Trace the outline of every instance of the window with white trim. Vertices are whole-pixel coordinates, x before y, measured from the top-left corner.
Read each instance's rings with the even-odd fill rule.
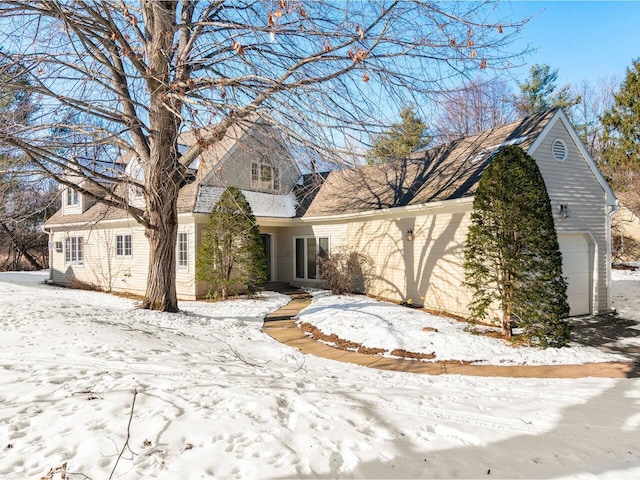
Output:
[[[295,245],[295,279],[314,280],[318,279],[318,257],[325,257],[329,251],[329,237],[313,237],[297,237],[294,239]]]
[[[256,188],[272,190],[280,190],[279,179],[279,173],[278,168],[274,166],[268,161],[266,157],[264,157],[258,162],[252,162],[251,167],[251,175],[252,187]]]
[[[178,232],[177,247],[177,267],[181,269],[188,269],[188,232]]]
[[[67,187],[66,192],[66,205],[68,206],[72,206],[79,205],[79,196],[78,191],[69,187]]]
[[[83,237],[76,236],[78,237],[67,237],[65,240],[65,264],[70,265],[83,265]]]
[[[132,257],[132,234],[117,234],[116,237],[116,256],[121,257]]]

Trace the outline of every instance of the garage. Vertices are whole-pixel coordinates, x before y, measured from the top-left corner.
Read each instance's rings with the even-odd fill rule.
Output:
[[[592,313],[591,304],[592,288],[593,274],[592,276],[593,264],[592,260],[593,256],[590,246],[590,243],[585,235],[581,234],[560,234],[558,238],[563,260],[563,274],[566,278],[568,283],[567,293],[571,316],[590,314]]]

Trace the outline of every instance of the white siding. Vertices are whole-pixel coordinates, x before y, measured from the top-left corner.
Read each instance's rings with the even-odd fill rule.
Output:
[[[76,228],[65,231],[54,230],[52,241],[64,243],[66,237],[83,237],[83,265],[70,265],[65,263],[64,247],[62,252],[57,252],[54,247],[50,252],[51,279],[54,283],[74,287],[86,287],[117,292],[129,292],[134,294],[143,295],[146,289],[149,253],[149,243],[144,234],[144,228],[131,219],[118,222],[103,222],[97,226]],[[177,272],[177,289],[179,299],[190,299],[195,298],[193,272],[195,267],[193,250],[190,249],[189,270]],[[132,236],[132,257],[116,256],[116,238],[119,234]],[[193,237],[193,221],[180,224],[179,231],[190,231],[190,241]]]
[[[470,299],[470,292],[461,285],[464,280],[463,259],[463,250],[470,214],[463,212],[432,215],[419,215],[415,217],[398,219],[390,218],[351,224],[349,230],[349,238],[356,243],[358,250],[370,257],[376,267],[376,279],[370,289],[369,293],[393,300],[421,305],[433,310],[442,311],[464,316],[468,313],[467,305]],[[408,231],[412,231],[413,239],[409,240]]]
[[[595,305],[593,313],[609,311],[607,249],[608,227],[607,214],[606,193],[573,140],[567,129],[561,121],[557,121],[551,129],[530,154],[535,158],[544,178],[551,202],[557,232],[559,236],[570,233],[587,233],[593,237],[596,258],[592,268],[591,277],[594,283],[591,287]],[[552,143],[558,138],[564,141],[568,149],[567,159],[561,163],[552,157]],[[564,218],[559,212],[559,207],[562,203],[570,207],[570,217]]]
[[[301,284],[305,282],[294,281],[294,238],[302,236],[330,237],[330,250],[345,246],[353,247],[370,258],[373,264],[375,279],[367,293],[392,300],[423,305],[430,309],[466,316],[472,292],[461,286],[464,280],[463,251],[469,220],[471,201],[462,204],[452,203],[431,211],[432,215],[428,214],[427,208],[421,213],[396,216],[391,212],[373,218],[353,219],[343,222],[327,223],[312,225],[306,224],[278,229],[278,280]],[[413,239],[409,240],[406,233],[412,231]]]
[[[215,164],[212,171],[207,174],[204,184],[210,185],[235,186],[243,190],[261,190],[252,187],[251,168],[252,161],[259,161],[264,155],[279,172],[280,192],[288,193],[298,180],[300,173],[291,156],[282,146],[277,133],[273,128],[262,125],[255,125],[226,151],[213,149],[204,152],[202,165]]]
[[[179,299],[192,300],[196,298],[195,266],[197,250],[196,247],[196,228],[195,223],[190,216],[185,216],[179,224],[178,229],[178,233],[186,233],[188,236],[187,268],[178,267],[176,270],[176,287]],[[178,249],[176,245],[176,257],[178,254]]]
[[[80,286],[94,287],[109,291],[128,291],[134,293],[144,293],[146,282],[148,251],[148,242],[144,234],[144,230],[133,222],[125,222],[105,228],[85,228],[73,230],[66,232],[54,232],[53,240],[64,243],[66,237],[82,237],[84,261],[82,265],[69,265],[65,263],[64,247],[62,252],[53,252],[51,259],[52,279],[55,283],[72,286]],[[118,234],[132,234],[132,257],[116,257],[116,238]]]
[[[64,215],[80,214],[84,212],[83,205],[83,196],[78,191],[77,195],[78,199],[78,204],[69,204],[67,203],[69,192],[74,190],[69,187],[65,187],[60,191],[62,191],[61,200],[62,211]]]

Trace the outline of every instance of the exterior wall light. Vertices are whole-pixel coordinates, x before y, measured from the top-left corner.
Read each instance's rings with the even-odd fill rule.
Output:
[[[408,229],[406,233],[406,240],[410,242],[413,241],[414,237],[413,231],[412,229]]]
[[[560,214],[563,218],[567,218],[570,217],[571,211],[571,210],[568,204],[561,204],[558,206],[558,210]]]

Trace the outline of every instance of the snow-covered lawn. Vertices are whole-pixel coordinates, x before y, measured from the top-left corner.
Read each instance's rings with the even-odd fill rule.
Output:
[[[519,477],[640,478],[640,379],[523,379],[417,375],[376,370],[303,355],[261,333],[262,316],[287,302],[287,298],[270,292],[260,299],[220,303],[182,302],[183,313],[175,315],[136,310],[133,301],[105,294],[43,286],[44,273],[0,273],[0,478],[27,479],[45,477],[51,468],[58,471],[50,476],[59,479],[65,462],[68,479],[100,479],[113,478],[199,479],[204,478],[515,478]],[[366,325],[364,338],[391,345],[388,337],[372,325],[384,325],[401,315],[367,299],[339,307],[335,298],[323,297],[305,312],[320,324],[332,316],[356,335],[359,317]],[[425,324],[414,310],[405,311],[412,329],[435,325],[437,333],[422,332],[418,343],[440,356],[456,358],[473,348],[472,359],[500,362],[507,354],[476,343],[479,337],[450,330],[448,325]],[[640,321],[640,277],[637,273],[614,272],[614,305],[624,318]],[[594,361],[613,357],[597,350],[574,346],[562,354],[519,349],[506,360],[513,363]],[[404,331],[387,329],[398,342],[408,341]]]
[[[351,341],[368,348],[386,350],[385,356],[394,356],[389,353],[397,349],[420,354],[432,354],[433,358],[422,361],[467,361],[479,364],[508,365],[512,364],[526,365],[575,364],[618,361],[629,361],[628,357],[603,351],[593,347],[581,346],[575,343],[570,344],[570,348],[555,348],[543,349],[532,347],[515,347],[501,339],[468,332],[467,323],[384,302],[380,302],[361,296],[334,296],[325,291],[314,291],[313,304],[299,315],[298,323],[309,323],[326,335],[335,335],[341,339]],[[499,329],[476,326],[477,332]]]

